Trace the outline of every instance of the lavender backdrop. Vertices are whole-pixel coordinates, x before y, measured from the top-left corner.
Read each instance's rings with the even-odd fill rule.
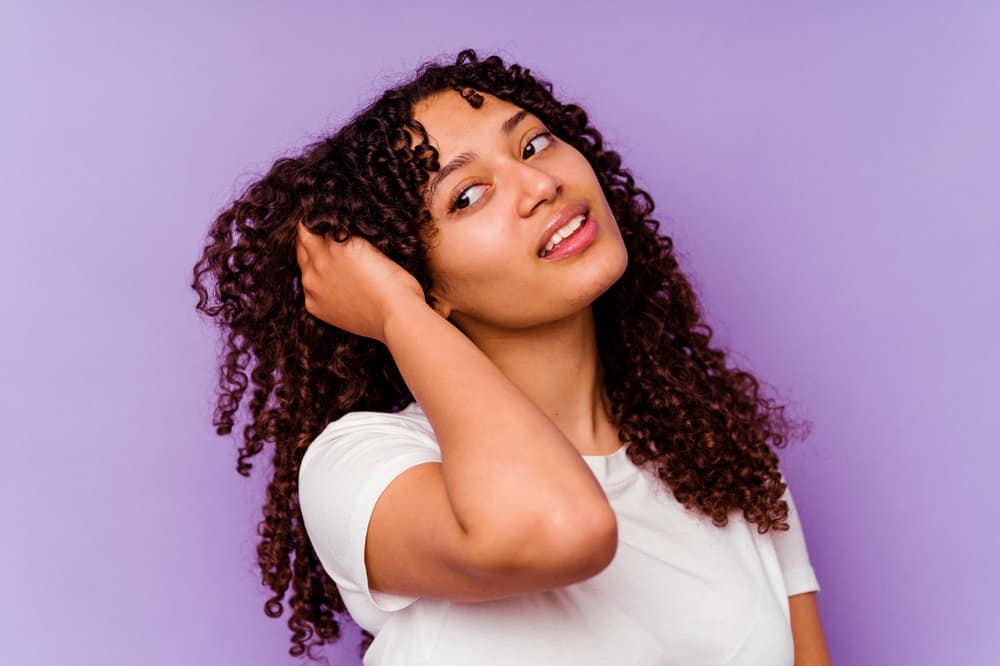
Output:
[[[4,477],[0,492],[6,535],[0,555],[7,601],[0,613],[0,664],[289,664],[287,620],[264,617],[254,554],[264,469],[250,482],[234,473],[236,438],[218,438],[211,429],[216,336],[194,313],[189,274],[210,220],[235,192],[279,158],[338,125],[420,60],[471,46],[521,62],[556,83],[556,94],[582,104],[654,199],[724,343],[815,423],[811,439],[784,452],[783,466],[794,490],[821,585],[819,601],[835,664],[986,664],[1000,653],[996,521],[1000,377],[1000,200],[1000,4],[869,2],[810,7],[794,2],[713,5],[601,3],[579,5],[439,2],[416,10],[403,2],[202,5],[4,3],[0,8],[0,210],[2,218]],[[335,664],[357,664],[354,627],[328,653]]]

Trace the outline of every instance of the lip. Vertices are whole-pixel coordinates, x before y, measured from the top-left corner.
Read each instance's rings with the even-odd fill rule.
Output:
[[[598,227],[597,223],[591,215],[588,215],[585,220],[581,228],[559,244],[553,251],[542,258],[543,261],[558,261],[575,255],[583,251],[593,243],[598,234]]]
[[[587,215],[589,211],[588,205],[581,203],[567,205],[552,216],[544,228],[536,248],[536,255],[540,253],[544,248],[553,234],[572,219],[579,215]]]

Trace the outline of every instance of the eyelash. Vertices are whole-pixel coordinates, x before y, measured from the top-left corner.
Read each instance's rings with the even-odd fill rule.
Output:
[[[450,214],[458,212],[457,203],[464,193],[469,189],[478,183],[474,183],[461,189],[448,201],[448,213]],[[535,153],[532,157],[548,149],[554,142],[555,136],[551,131],[545,130],[540,132],[531,138],[526,145],[529,145],[537,139],[543,137],[550,139],[550,143],[540,151]],[[462,211],[468,210],[469,207],[462,209]]]

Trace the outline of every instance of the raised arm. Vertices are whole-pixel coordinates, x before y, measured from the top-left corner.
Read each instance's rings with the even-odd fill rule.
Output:
[[[310,233],[300,224],[297,250],[307,311],[331,325],[381,341],[390,351],[404,380],[430,420],[441,450],[441,461],[417,464],[398,474],[384,489],[373,508],[365,539],[365,567],[371,588],[389,593],[457,600],[485,600],[565,586],[594,575],[611,563],[617,548],[617,519],[602,489],[578,451],[540,409],[497,368],[495,364],[458,329],[427,305],[417,280],[363,239],[355,236],[342,242]]]
[[[565,543],[585,545],[584,558],[602,569],[613,557],[617,541],[616,519],[604,493],[577,450],[561,431],[460,331],[423,302],[404,300],[394,307],[386,320],[385,340],[402,375],[432,424],[441,447],[444,481],[457,521],[472,540],[511,558],[544,559],[555,549],[566,553]]]

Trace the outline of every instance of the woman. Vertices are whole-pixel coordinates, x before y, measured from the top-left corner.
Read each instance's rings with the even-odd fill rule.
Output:
[[[495,56],[480,60],[468,49],[449,65],[426,63],[406,82],[388,91],[334,135],[311,145],[298,157],[281,159],[216,219],[194,274],[199,308],[227,331],[215,424],[219,434],[229,433],[251,382],[250,415],[236,470],[247,476],[251,458],[269,444],[274,458],[258,552],[264,582],[274,593],[264,610],[278,618],[289,583],[293,656],[341,635],[335,613],[349,612],[362,629],[364,664],[820,664],[829,662],[814,595],[819,588],[774,447],[786,446],[793,427],[751,374],[727,367],[725,353],[709,347],[712,331],[701,319],[698,301],[651,213],[653,205],[578,106],[556,101],[549,83]]]

